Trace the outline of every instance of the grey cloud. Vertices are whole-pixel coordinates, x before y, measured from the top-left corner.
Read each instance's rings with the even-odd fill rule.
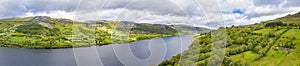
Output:
[[[283,6],[286,7],[300,7],[300,0],[287,0],[287,3]]]
[[[299,2],[300,4],[300,0],[270,0],[272,1],[268,0],[253,0],[255,6],[274,6],[279,7],[281,3],[282,5],[283,3],[283,7],[285,8],[290,7],[300,7],[300,6]]]
[[[36,12],[54,10],[61,10],[69,12],[70,11],[74,10],[76,7],[78,0],[46,0],[48,1],[42,0],[36,0],[38,1],[34,0],[29,0],[31,1],[24,1],[20,3],[23,3],[23,7],[24,6],[29,9],[30,9],[30,11]]]
[[[22,1],[16,0],[1,0],[0,3],[0,15],[1,13],[0,17],[14,17],[23,15],[28,12],[38,13],[39,12],[43,12],[59,10],[65,11],[69,12],[75,9],[77,4],[78,0],[20,0]]]
[[[85,13],[88,11],[97,11],[102,9],[103,6],[104,9],[128,8],[126,9],[135,10],[150,11],[155,12],[155,13],[164,15],[169,14],[184,16],[191,15],[199,14],[196,8],[197,8],[193,2],[193,0],[188,0],[180,2],[178,2],[182,0],[91,0],[87,1],[83,0],[24,0],[20,1],[14,0],[1,0],[0,3],[1,13],[0,17],[13,17],[23,15],[27,12],[37,13],[40,12],[47,12],[59,10],[69,12],[76,11],[80,12],[84,11]]]
[[[283,0],[253,0],[255,6],[259,6],[270,5],[277,6],[281,3],[285,1]]]
[[[110,9],[123,8],[128,4],[133,1],[135,0],[107,0],[107,1],[104,6],[104,9]]]
[[[181,5],[179,5],[171,1],[167,0],[127,0],[119,2],[118,0],[109,0],[107,4],[105,6],[106,9],[119,8],[124,8],[132,10],[141,10],[146,11],[144,10],[155,12],[158,14],[171,14],[184,16],[188,15],[188,13],[184,11],[187,9],[191,9],[191,7],[183,7],[182,9]],[[184,3],[187,4],[193,5],[188,2]],[[188,0],[186,1],[190,1],[192,0]]]
[[[137,20],[140,18],[150,15],[163,17],[167,19],[174,20],[171,22],[178,23],[184,23],[193,22],[196,24],[206,25],[211,26],[215,26],[222,25],[222,15],[230,15],[233,10],[237,8],[246,12],[241,17],[247,17],[248,19],[274,15],[284,13],[289,13],[297,11],[293,7],[300,7],[300,0],[241,0],[225,0],[227,1],[219,0],[203,0],[201,3],[197,4],[193,2],[198,0],[21,0],[23,1],[15,0],[0,0],[0,18],[7,17],[16,17],[21,16],[29,12],[36,13],[42,12],[51,13],[56,13],[50,11],[62,11],[73,14],[74,13],[77,19],[82,19],[80,20],[89,19],[97,19],[97,17],[104,19],[116,19],[119,17],[124,19],[122,20]],[[236,20],[242,18],[233,18],[225,21],[231,24]],[[217,4],[206,3],[211,1],[215,1],[219,3]],[[217,9],[211,9],[217,7],[221,7],[221,12]],[[208,21],[202,20],[206,18],[211,19],[209,23]],[[195,15],[197,17],[201,17],[201,19],[194,19]],[[177,16],[175,17],[168,17],[170,16]],[[156,20],[150,21],[147,22],[152,22]],[[196,6],[200,4],[202,6]],[[154,23],[159,23],[158,21]]]

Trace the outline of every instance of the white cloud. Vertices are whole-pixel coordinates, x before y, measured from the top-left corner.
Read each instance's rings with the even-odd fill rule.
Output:
[[[72,13],[64,11],[52,11],[50,12],[42,12],[36,13],[28,12],[22,17],[35,16],[47,16],[57,18],[62,18],[75,19],[75,15]]]
[[[123,8],[117,8],[119,9],[114,9],[104,10],[99,13],[100,14],[99,19],[105,20],[118,21],[130,21],[140,23],[144,23],[161,24],[177,24],[192,25],[196,24],[201,25],[205,24],[205,21],[199,21],[198,20],[202,18],[202,20],[203,20],[203,17],[199,16],[190,17],[174,15],[172,14],[166,14],[164,15],[158,14],[154,12],[149,11],[131,10]],[[198,22],[196,22],[197,20]],[[193,23],[194,22],[196,23]]]
[[[93,20],[100,19],[104,20],[121,21],[130,21],[144,23],[174,24],[181,24],[198,26],[202,26],[217,27],[222,26],[225,21],[227,26],[234,25],[243,25],[257,23],[261,21],[278,18],[287,14],[294,13],[300,11],[299,0],[276,0],[272,1],[268,0],[163,0],[121,0],[91,0],[93,1],[67,0],[62,1],[60,0],[42,1],[28,0],[23,1],[7,0],[0,0],[0,18],[8,17],[33,16],[48,16],[58,18],[66,18],[78,20]],[[236,14],[231,12],[238,9],[245,13],[242,14]],[[202,1],[198,3],[196,3],[197,1]],[[200,7],[197,6],[200,5]]]
[[[279,13],[277,13],[269,15],[263,15],[249,18],[249,15],[232,14],[227,14],[223,15],[224,17],[224,19],[227,24],[227,26],[236,25],[246,25],[251,24],[258,23],[262,21],[270,20],[285,16],[289,14],[297,13],[298,11],[296,10],[299,10],[300,12],[300,8],[290,8],[295,10],[291,11],[290,11]],[[270,9],[266,9],[266,11],[268,10]],[[271,12],[266,12],[269,13]]]
[[[219,6],[220,6],[222,11],[225,12],[231,12],[236,9],[240,9],[243,10],[247,8],[252,4],[254,3],[249,0],[218,0]]]
[[[284,15],[295,13],[300,11],[300,6],[294,7],[283,7],[291,4],[287,4],[292,1],[294,0],[277,0],[273,1],[265,0],[226,0],[226,2],[218,1],[221,2],[220,6],[222,6],[223,18],[226,23],[227,26],[236,25],[244,25],[256,23],[263,21],[274,19],[276,18],[286,16]],[[244,13],[245,14],[240,14],[230,13],[235,9],[239,9],[243,11]]]

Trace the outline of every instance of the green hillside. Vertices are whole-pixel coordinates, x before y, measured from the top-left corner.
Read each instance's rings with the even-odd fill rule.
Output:
[[[10,18],[0,19],[0,47],[4,47],[27,48],[59,48],[80,47],[84,46],[103,45],[117,43],[117,44],[135,41],[145,39],[161,37],[181,35],[195,34],[199,32],[207,31],[207,29],[196,27],[181,25],[172,25],[150,24],[138,23],[122,21],[120,22],[114,22],[102,20],[92,21],[85,21],[83,22],[60,18],[53,18],[45,16],[35,16],[37,17],[14,18]]]
[[[211,59],[210,55],[211,57],[212,51],[211,53],[212,42],[215,37],[212,37],[212,35],[219,35],[213,33],[219,31],[226,30],[226,34],[224,34],[226,38],[226,44],[221,45],[224,47],[225,55],[223,61],[222,66],[299,66],[300,64],[300,27],[300,12],[295,14],[275,19],[275,20],[264,21],[260,23],[250,25],[238,26],[234,26],[224,29],[220,29],[196,36],[193,38],[193,42],[189,49],[175,56],[168,60],[163,61],[159,66],[176,66],[180,65],[189,66],[204,66],[208,65]],[[219,33],[224,33],[223,31]]]

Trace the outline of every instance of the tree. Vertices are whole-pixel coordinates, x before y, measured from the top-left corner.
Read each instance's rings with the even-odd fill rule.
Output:
[[[4,35],[2,35],[2,40],[3,38],[2,43],[3,44],[5,44],[3,45],[8,44],[10,43],[9,39],[11,35],[11,30],[13,26],[13,25],[8,23],[6,27],[5,27],[3,31],[4,31]]]
[[[47,48],[52,48],[52,46],[56,43],[58,42],[55,41],[55,37],[51,36],[49,39],[50,43],[49,41],[49,47]]]
[[[32,40],[29,40],[27,39],[22,41],[23,46],[27,47],[31,47],[32,43],[31,44]]]
[[[253,51],[259,54],[259,51],[262,50],[262,47],[259,45],[255,47]]]
[[[272,26],[272,27],[276,26],[280,26],[284,25],[283,22],[279,21],[275,21],[277,22],[271,22],[266,24],[265,27],[269,27]]]
[[[249,50],[247,46],[245,45],[243,45],[238,49],[243,52]]]
[[[233,61],[232,60],[228,58],[224,58],[223,61],[224,66],[232,66]],[[201,66],[201,65],[200,64],[200,66]],[[204,65],[203,64],[203,66],[204,66]]]

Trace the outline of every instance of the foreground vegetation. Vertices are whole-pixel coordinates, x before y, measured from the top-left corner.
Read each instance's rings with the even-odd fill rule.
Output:
[[[28,48],[62,48],[79,47],[88,46],[101,45],[114,44],[118,44],[135,41],[145,39],[161,37],[181,35],[192,34],[198,33],[194,31],[201,31],[206,29],[195,27],[180,25],[169,25],[151,24],[147,24],[128,22],[113,22],[102,20],[81,22],[68,19],[56,18],[52,18],[45,16],[35,16],[37,17],[16,18],[12,18],[0,19],[0,47]],[[177,30],[181,28],[183,30]]]
[[[212,39],[219,39],[211,36],[219,35],[214,32],[225,33],[225,42],[222,46],[225,52],[221,62],[222,66],[299,66],[300,64],[300,12],[295,14],[294,14],[272,20],[266,21],[259,23],[250,25],[238,26],[234,26],[227,28],[221,28],[217,30],[207,33],[199,35],[193,38],[193,42],[189,49],[175,56],[168,60],[163,61],[159,66],[176,66],[180,65],[189,66],[205,66],[209,64],[212,59],[212,50],[213,42],[218,42]],[[225,32],[219,32],[223,30]]]

